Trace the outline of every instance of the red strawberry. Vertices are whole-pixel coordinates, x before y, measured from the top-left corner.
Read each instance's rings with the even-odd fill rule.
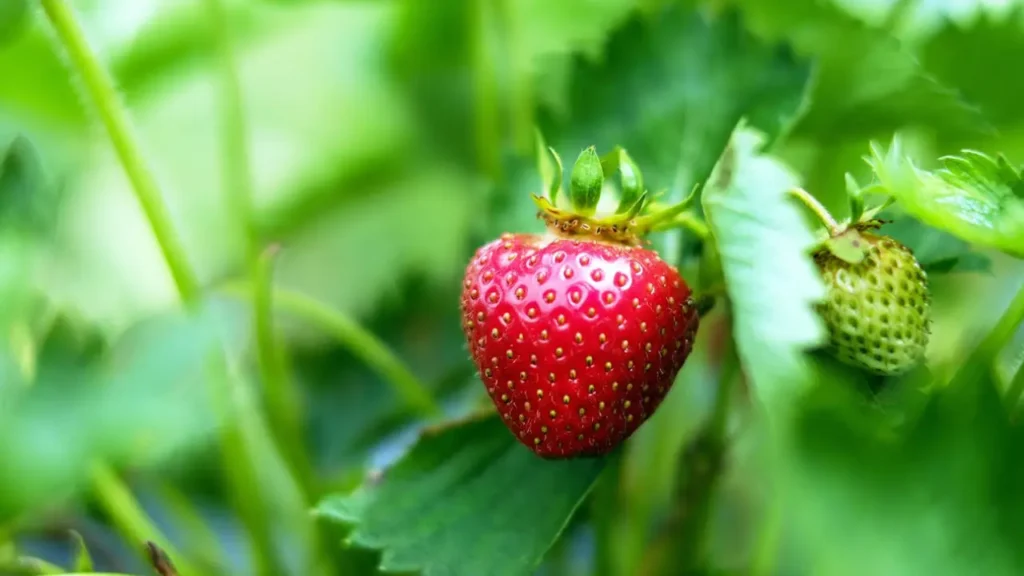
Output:
[[[620,147],[602,161],[591,146],[580,155],[572,171],[569,207],[561,193],[561,160],[555,155],[558,174],[554,177],[547,198],[533,196],[550,231],[546,236],[507,234],[479,249],[467,267],[461,301],[463,326],[472,357],[491,398],[508,427],[522,443],[544,458],[565,458],[606,454],[631,435],[651,416],[667,394],[691,350],[699,321],[691,290],[675,268],[662,261],[656,253],[640,246],[642,234],[676,217],[692,200],[650,213],[640,170]],[[612,215],[596,213],[604,185],[604,172],[612,165],[622,176],[618,207]]]
[[[520,441],[542,457],[555,458],[605,454],[617,446],[651,416],[671,387],[692,346],[699,321],[691,290],[676,270],[646,248],[577,237],[573,239],[520,235],[505,235],[479,249],[467,268],[461,302],[463,324],[472,356],[488,392],[504,420]]]

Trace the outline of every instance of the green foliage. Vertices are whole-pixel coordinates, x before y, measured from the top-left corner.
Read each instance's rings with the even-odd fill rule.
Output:
[[[205,573],[321,576],[388,572],[565,576],[674,575],[685,568],[701,574],[1016,574],[1024,560],[1013,536],[1023,531],[1021,436],[1024,192],[1020,167],[1006,160],[1024,153],[1019,62],[1024,54],[1024,14],[1016,4],[832,0],[453,0],[224,2],[223,22],[209,19],[209,3],[144,0],[0,0],[0,573],[148,572],[144,542],[158,542],[183,576]],[[613,459],[544,462],[519,445],[493,414],[451,421],[490,403],[467,357],[458,317],[460,276],[474,248],[504,232],[542,232],[531,196],[571,184],[547,145],[569,160],[591,145],[604,154],[601,211],[628,208],[645,192],[661,208],[697,189],[702,207],[662,223],[649,240],[712,309],[672,393]],[[908,245],[929,273],[933,321],[926,364],[904,378],[878,378],[841,366],[814,348],[824,336],[814,305],[823,291],[807,249],[821,239],[786,191],[800,184],[843,220],[890,201],[881,231]],[[155,179],[172,224],[155,239],[76,63],[51,17],[60,6],[81,28],[100,66],[108,68],[133,129],[118,135]],[[203,294],[182,306],[159,248],[178,237]],[[274,246],[273,286],[260,283],[258,338],[253,323],[251,259]],[[252,215],[236,213],[235,183],[252,182]],[[222,80],[238,75],[241,103],[218,97]],[[888,141],[899,133],[897,145],[860,162],[870,141]],[[236,67],[218,55],[223,37],[233,41]],[[284,427],[276,397],[296,399]],[[224,142],[225,116],[245,137]]]
[[[56,212],[54,204],[60,200],[47,181],[37,152],[26,138],[18,137],[12,141],[0,163],[0,224],[6,230],[16,230],[28,234],[37,234],[45,238],[52,236],[56,225]]]
[[[808,253],[817,240],[805,223],[799,207],[789,196],[789,191],[799,184],[797,176],[777,159],[757,153],[763,137],[754,130],[740,129],[725,152],[703,196],[703,203],[716,244],[731,305],[738,353],[751,378],[760,400],[773,410],[780,409],[812,381],[803,356],[805,350],[825,342],[824,326],[812,306],[824,298],[824,285]]]
[[[946,85],[956,89],[981,109],[987,120],[1004,126],[1024,120],[1024,113],[1018,100],[1012,96],[1024,90],[1024,80],[1018,75],[1002,73],[1010,66],[1024,58],[1024,36],[1020,33],[1024,26],[1024,13],[1019,8],[1006,16],[988,16],[983,14],[964,23],[948,22],[921,47],[921,60],[924,67]]]
[[[810,99],[814,103],[794,130],[794,135],[811,137],[825,145],[832,144],[837,138],[862,139],[910,126],[925,126],[960,134],[972,134],[987,127],[978,109],[963,100],[956,92],[936,81],[920,64],[914,54],[882,30],[868,26],[830,2],[811,0],[734,0],[743,8],[753,28],[768,37],[791,42],[798,54],[816,58],[817,72]]]
[[[978,573],[997,575],[1016,574],[1024,558],[1012,535],[1024,529],[1024,501],[1014,487],[1024,480],[1024,467],[1018,459],[1004,457],[1024,445],[1021,427],[1011,426],[987,370],[973,372],[963,386],[939,391],[904,425],[895,430],[882,414],[835,390],[808,400],[797,424],[799,437],[785,461],[788,478],[786,509],[795,522],[794,541],[807,560],[828,574],[901,574],[914,575]]]
[[[318,514],[356,527],[347,540],[354,545],[383,549],[382,571],[421,571],[425,576],[494,574],[498,576],[526,574],[533,570],[563,529],[603,468],[603,460],[546,461],[537,457],[513,437],[494,413],[427,431],[398,464],[369,480],[351,496],[329,497],[318,506]]]
[[[618,145],[624,147],[642,168],[649,188],[656,192],[671,188],[678,197],[706,179],[737,122],[744,116],[773,138],[784,132],[802,101],[805,85],[810,73],[810,65],[795,58],[784,46],[768,47],[745,32],[738,14],[732,13],[710,18],[673,4],[653,14],[636,16],[614,31],[605,46],[602,59],[596,62],[577,58],[570,78],[568,113],[548,115],[544,136],[564,154],[591,145],[607,151]]]
[[[929,225],[949,232],[969,242],[999,249],[1019,257],[1024,257],[1024,181],[1020,170],[1011,166],[1005,157],[993,158],[975,151],[964,151],[963,156],[943,158],[944,168],[933,171],[920,170],[904,153],[900,142],[897,138],[886,152],[877,145],[873,145],[870,164],[885,191],[895,197],[907,212]]]
[[[0,458],[5,464],[0,471],[0,481],[10,488],[0,495],[0,521],[8,520],[28,508],[71,495],[86,481],[96,458],[124,464],[154,465],[210,437],[218,422],[203,386],[203,374],[219,340],[219,324],[214,310],[208,309],[206,314],[194,316],[176,312],[137,323],[117,341],[103,363],[82,355],[82,348],[66,346],[70,336],[55,330],[42,345],[47,363],[39,368],[32,383],[23,370],[17,380],[7,376],[0,386]]]

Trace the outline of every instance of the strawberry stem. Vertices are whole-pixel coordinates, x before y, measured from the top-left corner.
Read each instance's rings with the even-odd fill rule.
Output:
[[[842,232],[842,229],[838,223],[825,207],[814,197],[808,192],[801,188],[793,188],[789,192],[798,199],[809,209],[813,212],[827,229],[830,235],[834,237]]]
[[[277,309],[303,319],[332,336],[371,369],[379,374],[412,413],[428,419],[443,415],[442,410],[427,386],[414,375],[398,356],[391,351],[387,345],[353,319],[311,297],[295,291],[274,287],[271,296]],[[247,299],[254,297],[253,287],[245,284],[232,282],[222,286],[219,291],[231,296]]]

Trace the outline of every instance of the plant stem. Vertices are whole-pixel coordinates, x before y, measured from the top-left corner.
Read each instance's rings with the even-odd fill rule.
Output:
[[[593,572],[595,576],[614,576],[617,572],[617,553],[621,523],[621,515],[624,468],[626,460],[621,449],[615,451],[609,458],[605,469],[591,496],[591,512],[594,531],[594,567]]]
[[[257,228],[253,202],[254,189],[248,145],[249,140],[241,85],[230,26],[223,0],[206,0],[216,39],[220,60],[222,139],[225,167],[224,187],[233,213],[239,218],[244,237],[245,257],[250,279],[256,289],[252,304],[258,361],[266,398],[265,403],[271,431],[283,455],[308,496],[312,488],[312,472],[306,458],[302,432],[302,410],[295,391],[290,381],[283,354],[274,335],[270,286],[272,282],[272,263],[276,250],[268,250],[260,254],[261,239]]]
[[[1006,345],[1024,320],[1024,285],[1022,285],[1011,301],[1007,308],[994,326],[979,345],[977,353],[983,358],[994,358]]]
[[[277,248],[261,252],[261,240],[254,209],[254,186],[248,145],[249,139],[241,83],[230,22],[223,0],[205,0],[218,51],[222,125],[221,129],[224,163],[224,188],[231,214],[235,215],[241,227],[246,268],[254,289],[252,315],[258,365],[264,392],[263,407],[267,415],[267,421],[256,418],[246,421],[270,438],[287,470],[287,476],[296,480],[305,505],[314,497],[314,475],[308,459],[302,432],[302,410],[289,376],[284,353],[274,334],[271,293],[273,259]],[[232,473],[227,476],[234,492],[251,495],[234,500],[251,539],[259,573],[274,574],[283,571],[283,560],[274,553],[273,531],[265,507],[257,504],[258,493],[250,493],[244,485],[252,480],[246,474]],[[223,443],[225,465],[256,473],[268,464],[253,454],[248,437],[241,428],[246,425],[239,421],[229,426],[239,429],[229,433]],[[318,554],[318,547],[311,544],[314,557]]]
[[[42,6],[71,61],[74,69],[84,81],[87,95],[98,112],[161,250],[181,299],[190,303],[199,295],[199,285],[174,230],[154,177],[147,166],[131,131],[126,110],[114,88],[112,80],[91,49],[74,15],[63,0],[41,0]],[[170,549],[169,541],[159,531],[114,471],[102,463],[96,463],[92,472],[93,487],[100,502],[126,539],[139,545],[148,540],[157,540]],[[184,574],[197,574],[182,555],[175,554]]]
[[[768,508],[766,518],[762,521],[757,538],[757,544],[753,554],[752,565],[750,571],[750,576],[768,576],[776,572],[780,534],[782,525],[781,508],[777,500],[772,500],[767,504]]]
[[[294,291],[276,288],[273,297],[274,302],[281,309],[302,318],[335,337],[338,341],[379,374],[391,385],[396,395],[415,413],[428,418],[439,416],[442,412],[426,385],[419,380],[384,343],[353,320],[313,298]],[[222,287],[223,292],[236,297],[253,298],[251,288],[242,285],[232,284]]]
[[[163,508],[170,514],[180,533],[184,535],[183,540],[183,546],[191,550],[193,555],[201,565],[211,567],[221,567],[226,565],[220,549],[217,536],[211,527],[206,523],[193,502],[176,486],[169,482],[161,482],[156,485],[155,490]]]
[[[148,561],[144,546],[148,541],[155,541],[166,551],[178,567],[180,574],[197,576],[202,573],[191,565],[187,558],[178,551],[146,515],[128,488],[109,467],[103,464],[95,464],[92,471],[93,487],[102,506],[122,535],[144,561]]]
[[[1024,285],[1022,285],[1007,308],[993,327],[972,352],[951,379],[949,386],[954,387],[966,385],[974,381],[979,371],[989,370],[995,358],[1012,337],[1018,327],[1024,320]],[[1018,387],[1019,370],[1004,400],[1004,404],[1016,406],[1016,402],[1019,401],[1019,392],[1016,399],[1009,397]]]
[[[817,199],[804,189],[800,188],[795,188],[788,191],[798,199],[813,212],[827,229],[829,234],[834,237],[842,232],[838,223],[830,213]]]
[[[277,340],[273,323],[273,297],[272,268],[276,248],[272,247],[264,252],[253,272],[253,311],[258,354],[258,361],[266,396],[264,404],[267,408],[269,424],[284,459],[289,463],[293,474],[299,481],[307,497],[311,497],[314,490],[311,466],[306,457],[303,437],[301,404],[289,376],[283,351]]]
[[[679,462],[679,481],[676,489],[674,509],[659,537],[651,548],[650,560],[644,573],[656,574],[660,573],[681,574],[701,573],[706,557],[707,528],[710,523],[714,497],[724,460],[727,427],[733,393],[733,384],[738,376],[739,364],[734,341],[729,336],[721,361],[716,397],[709,420],[686,447]]]
[[[470,0],[470,17],[466,19],[467,30],[466,34],[467,40],[470,45],[472,89],[473,93],[476,145],[479,156],[478,160],[482,171],[491,176],[499,176],[501,169],[498,142],[500,138],[498,90],[495,75],[496,68],[493,55],[488,42],[489,31],[493,30],[494,9],[491,2],[486,0]]]
[[[161,199],[161,194],[155,178],[147,165],[131,130],[128,115],[114,87],[112,79],[91,49],[74,15],[64,0],[41,0],[42,5],[73,65],[85,84],[85,92],[98,112],[145,215],[152,229],[176,287],[183,301],[192,302],[199,293],[199,283],[189,264],[184,250],[174,230],[169,212]]]
[[[1008,413],[1012,419],[1014,418],[1021,399],[1022,394],[1024,394],[1024,364],[1016,372],[1014,377],[1007,391],[1005,401]]]

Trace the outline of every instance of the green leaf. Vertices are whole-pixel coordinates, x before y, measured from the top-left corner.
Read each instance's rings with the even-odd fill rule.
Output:
[[[809,384],[810,378],[802,351],[822,343],[825,335],[822,322],[812,307],[826,295],[821,278],[809,255],[816,238],[788,191],[799,184],[796,175],[774,158],[757,154],[763,137],[752,131],[741,128],[719,162],[703,196],[703,206],[716,242],[733,314],[733,327],[739,354],[760,399],[770,408],[786,404],[790,396]]]
[[[532,573],[590,489],[605,464],[601,459],[543,460],[518,443],[495,413],[428,431],[396,465],[349,496],[329,496],[318,505],[317,512],[324,517],[356,525],[348,540],[354,545],[383,550],[382,571],[421,571],[426,576],[477,576],[481,574],[517,576]]]
[[[54,189],[48,186],[40,158],[34,147],[26,138],[19,136],[13,140],[0,163],[0,226],[48,237],[55,229],[59,198]]]
[[[1007,456],[1024,450],[1024,428],[1010,425],[988,369],[980,368],[958,386],[938,391],[899,428],[892,427],[890,416],[830,387],[803,404],[794,438],[782,466],[786,476],[780,497],[792,530],[791,542],[802,564],[814,566],[816,572],[835,575],[896,574],[909,576],[941,574],[983,574],[997,576],[1017,574],[1024,563],[1024,553],[1016,536],[1024,530],[1024,497],[1018,487],[1024,483],[1024,462]]]
[[[968,23],[955,23],[949,21],[920,48],[922,65],[945,84],[958,90],[973,103],[979,106],[987,119],[999,125],[1004,125],[1024,119],[1024,109],[1016,95],[1024,92],[1024,77],[1019,74],[1005,74],[1006,70],[1014,67],[1024,59],[1024,37],[1019,9],[1008,17],[1002,17],[983,15]]]
[[[790,42],[799,55],[816,59],[817,71],[810,99],[812,104],[793,131],[794,136],[810,137],[823,144],[834,145],[837,139],[856,140],[879,136],[905,126],[925,126],[949,134],[975,134],[992,130],[978,109],[965,101],[959,93],[941,84],[922,67],[913,53],[883,30],[868,26],[829,2],[814,0],[736,0],[758,34],[774,40]]]
[[[220,320],[208,306],[195,316],[180,312],[157,316],[130,327],[103,360],[85,364],[73,357],[57,360],[55,347],[40,346],[50,351],[46,368],[30,386],[7,378],[0,382],[0,462],[0,483],[7,488],[0,492],[0,522],[57,497],[74,494],[87,480],[92,464],[99,459],[111,465],[155,465],[183,448],[209,439],[218,424],[205,384],[204,373],[219,344]]]
[[[929,225],[946,231],[970,243],[999,249],[1016,257],[1024,257],[1024,198],[1019,195],[1024,186],[1021,172],[1010,165],[1004,157],[993,158],[978,152],[967,150],[960,156],[943,158],[944,168],[932,171],[917,168],[909,157],[904,155],[900,141],[897,137],[887,151],[873,143],[868,162],[881,184],[900,204],[907,213]]]
[[[577,150],[591,144],[607,151],[618,145],[626,148],[644,172],[648,187],[655,190],[668,188],[687,193],[697,183],[705,181],[737,122],[745,115],[773,138],[781,133],[800,108],[810,72],[809,64],[795,58],[785,47],[772,48],[757,41],[744,30],[735,12],[711,19],[675,4],[652,15],[637,15],[613,33],[605,46],[603,57],[596,63],[581,57],[574,64],[569,93],[569,113],[563,115],[545,109],[546,125],[545,133],[560,150]]]

